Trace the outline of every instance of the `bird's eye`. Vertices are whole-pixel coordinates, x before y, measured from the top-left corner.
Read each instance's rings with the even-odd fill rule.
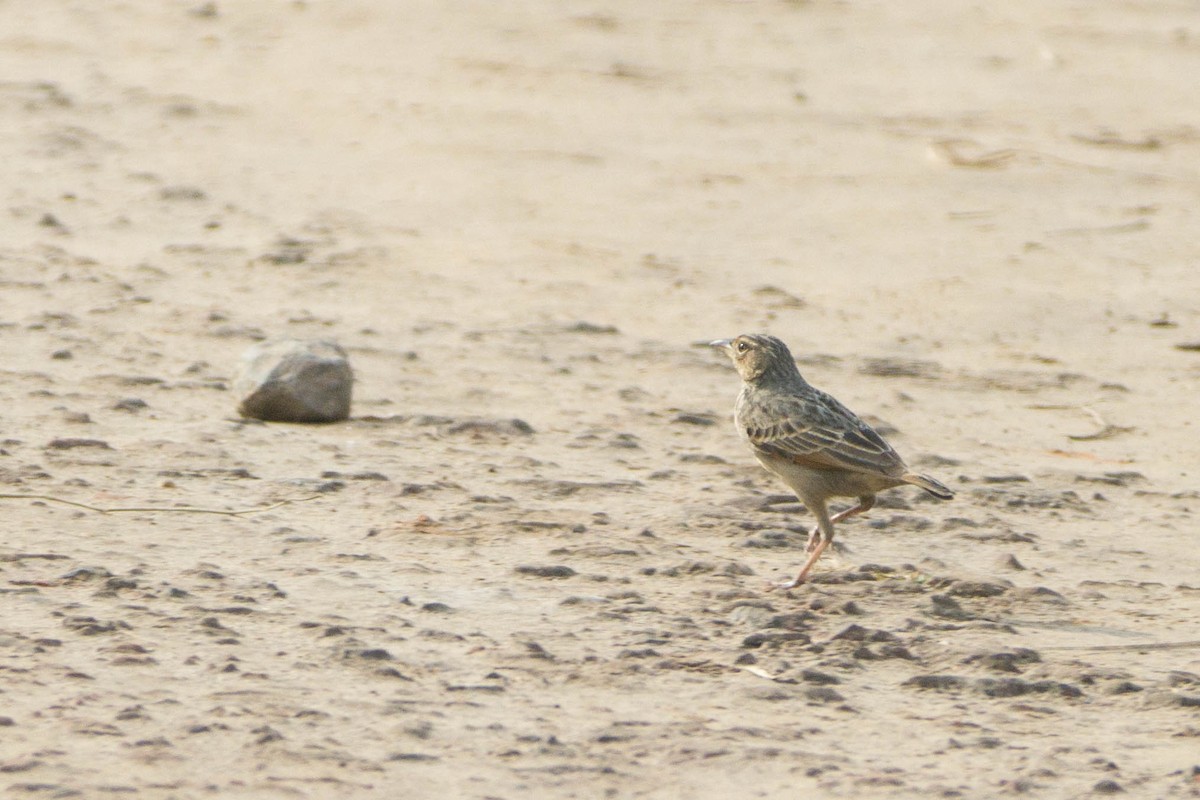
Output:
[[[745,353],[749,348],[746,342],[739,342],[736,344],[736,348],[739,353]]]

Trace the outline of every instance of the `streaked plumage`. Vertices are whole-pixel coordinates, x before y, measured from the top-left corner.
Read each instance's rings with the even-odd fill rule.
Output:
[[[944,500],[953,498],[953,492],[935,479],[912,472],[893,448],[872,428],[832,396],[806,383],[784,342],[772,336],[753,334],[711,343],[727,350],[744,382],[734,413],[736,427],[764,467],[781,478],[818,520],[809,537],[807,561],[795,579],[781,585],[790,589],[802,583],[823,551],[832,543],[834,523],[872,508],[877,492],[904,484],[913,484]],[[858,497],[859,504],[830,517],[825,503],[832,497]]]

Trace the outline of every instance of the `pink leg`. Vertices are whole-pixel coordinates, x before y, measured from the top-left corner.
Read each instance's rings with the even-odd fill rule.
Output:
[[[775,584],[773,588],[777,588],[786,590],[795,588],[804,582],[812,568],[825,550],[831,543],[832,539],[822,539],[809,556],[798,575],[790,581]]]
[[[838,513],[831,518],[830,523],[836,523],[842,521],[850,517],[869,511],[874,505],[876,498],[873,494],[859,497],[859,504],[844,510]]]
[[[777,584],[772,587],[786,590],[795,588],[803,583],[817,561],[833,540],[833,524],[870,510],[875,502],[875,495],[859,496],[859,504],[844,510],[830,518],[824,504],[811,503],[810,507],[819,522],[811,532],[806,547],[809,556],[798,575],[792,580]]]

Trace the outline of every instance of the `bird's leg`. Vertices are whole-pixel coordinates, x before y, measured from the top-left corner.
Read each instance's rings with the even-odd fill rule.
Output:
[[[805,549],[807,553],[811,553],[818,545],[820,541],[820,525],[814,525],[809,533]]]
[[[834,533],[833,524],[824,501],[805,502],[817,519],[817,525],[810,536],[809,545],[810,554],[799,573],[794,579],[773,585],[772,587],[786,590],[794,588],[802,584],[821,555],[832,542]],[[814,536],[817,540],[814,547]]]
[[[838,513],[831,518],[831,523],[836,523],[844,520],[850,517],[869,511],[874,505],[876,499],[875,495],[865,495],[859,497],[859,504]]]
[[[867,512],[873,507],[876,499],[874,495],[859,496],[859,504],[838,513],[829,520],[831,524],[836,523],[855,515]],[[811,529],[806,545],[806,552],[811,553],[816,549],[820,542],[820,527],[819,523]]]

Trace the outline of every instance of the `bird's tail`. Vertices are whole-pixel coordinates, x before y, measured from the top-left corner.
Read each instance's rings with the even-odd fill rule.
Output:
[[[939,499],[947,500],[954,498],[954,492],[950,489],[938,481],[928,476],[911,473],[906,473],[902,478],[905,482],[919,487],[923,489]]]

